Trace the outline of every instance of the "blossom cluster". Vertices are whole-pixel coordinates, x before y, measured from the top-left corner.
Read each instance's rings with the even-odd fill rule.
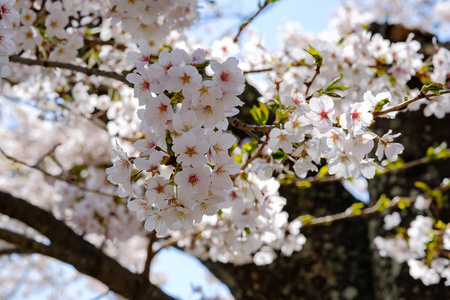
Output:
[[[128,207],[136,213],[138,220],[145,221],[145,228],[164,236],[169,229],[171,235],[177,237],[180,246],[190,241],[192,235],[203,236],[189,249],[195,254],[224,262],[239,264],[253,261],[258,264],[269,264],[276,256],[274,249],[281,250],[286,256],[301,249],[306,239],[299,231],[301,224],[298,220],[288,223],[288,213],[281,211],[287,200],[278,194],[279,183],[268,174],[259,177],[255,172],[263,162],[257,160],[249,164],[242,174],[239,166],[228,152],[236,142],[236,137],[223,131],[229,126],[227,118],[237,113],[236,106],[243,104],[237,97],[243,90],[244,79],[236,58],[229,58],[223,63],[211,60],[212,79],[203,79],[199,72],[208,63],[205,59],[206,53],[199,49],[188,55],[184,50],[162,51],[157,62],[149,61],[145,53],[146,46],[140,42],[141,53],[130,53],[128,57],[138,68],[126,78],[135,85],[134,94],[144,108],[137,112],[141,122],[140,128],[146,138],[135,141],[132,147],[139,152],[139,157],[130,157],[118,144],[113,156],[113,167],[107,169],[108,179],[119,186],[119,196],[128,197]],[[145,188],[139,193],[138,188],[133,186],[132,181],[139,177]],[[177,234],[176,229],[182,229]]]
[[[7,43],[8,55],[14,51],[14,46],[9,42],[13,35],[11,29],[13,28],[17,33],[14,40],[17,46],[16,51],[25,51],[25,56],[50,58],[52,60],[66,62],[76,60],[80,52],[89,47],[91,52],[98,52],[96,45],[100,45],[103,53],[99,55],[104,64],[118,71],[124,63],[122,55],[109,44],[112,40],[123,45],[133,42],[140,38],[151,40],[156,52],[163,44],[164,37],[174,30],[180,30],[191,25],[199,17],[197,0],[157,1],[122,1],[118,0],[96,1],[79,1],[72,3],[60,1],[21,1],[5,0],[2,6],[2,33],[5,38],[2,42]],[[110,61],[108,63],[104,52],[109,52],[107,56]],[[118,63],[113,61],[113,57],[118,58]]]
[[[438,284],[444,277],[446,286],[450,286],[450,261],[446,254],[450,249],[450,226],[437,218],[432,217],[432,213],[425,216],[419,214],[410,222],[409,227],[402,227],[402,224],[407,222],[401,218],[406,214],[397,212],[394,212],[384,217],[384,229],[389,232],[396,231],[395,235],[385,238],[378,236],[372,241],[382,257],[390,257],[399,263],[407,262],[410,275],[415,279],[419,279],[426,285]],[[429,212],[432,203],[435,199],[430,193],[427,193],[416,196],[412,199],[414,203],[414,207],[419,213],[424,212]],[[449,178],[445,178],[439,187],[444,190],[449,187]],[[435,193],[441,193],[437,189]]]
[[[248,165],[244,171],[248,175],[236,178],[233,190],[228,193],[224,202],[219,205],[220,209],[219,213],[204,220],[199,228],[185,233],[174,234],[180,247],[186,248],[188,252],[203,259],[209,259],[223,263],[244,264],[252,262],[258,265],[270,264],[277,256],[276,249],[286,256],[290,256],[295,251],[300,251],[306,240],[305,236],[300,233],[301,223],[298,219],[288,222],[288,213],[283,210],[287,200],[278,194],[279,182],[273,178],[262,178],[255,173],[255,168],[262,163],[256,161]],[[199,237],[192,241],[192,236]]]
[[[129,208],[135,211],[139,220],[144,221],[146,230],[154,230],[161,235],[165,235],[168,229],[191,228],[195,223],[200,223],[204,215],[212,215],[218,212],[218,204],[224,201],[227,192],[233,188],[232,175],[239,173],[239,165],[229,156],[228,151],[236,141],[234,137],[224,131],[228,124],[227,117],[237,113],[236,106],[243,104],[236,96],[243,92],[244,78],[235,58],[230,58],[223,63],[210,61],[212,78],[204,81],[198,69],[204,69],[206,53],[199,49],[188,55],[184,50],[162,51],[157,62],[142,61],[143,53],[130,53],[129,59],[139,67],[126,78],[134,84],[134,94],[144,108],[138,111],[138,115],[142,122],[140,127],[145,136],[132,145],[140,153],[139,157],[131,158],[118,146],[113,159],[114,165],[107,170],[109,181],[119,185],[119,196],[130,198]],[[144,176],[145,195],[140,195],[133,190],[130,177]],[[139,170],[139,174],[132,174],[134,167]]]
[[[450,251],[450,228],[437,229],[432,218],[426,216],[418,215],[411,223],[406,233],[407,237],[399,235],[395,238],[385,238],[378,236],[373,241],[379,251],[381,256],[393,258],[397,263],[407,262],[410,275],[415,279],[419,279],[426,285],[438,284],[444,277],[446,286],[450,286],[450,259],[440,256],[437,250]]]
[[[274,153],[280,149],[295,161],[293,168],[298,177],[305,178],[310,170],[317,172],[322,157],[328,161],[328,173],[348,178],[353,178],[362,175],[368,178],[373,178],[376,170],[381,168],[373,159],[368,157],[374,146],[374,139],[378,141],[378,147],[376,152],[377,158],[381,161],[384,156],[391,161],[395,161],[404,148],[401,144],[392,142],[394,137],[399,135],[392,135],[390,131],[381,137],[368,130],[373,121],[373,114],[378,103],[385,99],[390,100],[391,96],[388,92],[381,93],[375,96],[369,91],[364,94],[364,101],[349,105],[348,110],[339,116],[335,116],[334,102],[331,97],[324,95],[306,100],[304,95],[294,92],[291,98],[285,100],[291,102],[289,107],[294,108],[284,124],[284,129],[275,128],[270,132],[268,146]]]

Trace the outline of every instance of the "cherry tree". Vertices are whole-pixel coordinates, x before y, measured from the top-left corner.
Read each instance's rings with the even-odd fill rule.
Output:
[[[57,282],[57,278],[37,280],[26,288],[61,285],[83,274],[90,276],[93,290],[104,284],[117,298],[142,299],[171,299],[160,288],[165,278],[151,269],[152,260],[161,250],[173,246],[200,259],[220,279],[228,285],[235,298],[273,299],[286,298],[372,298],[443,295],[450,282],[450,230],[447,199],[450,186],[447,115],[450,111],[450,48],[435,36],[446,39],[450,25],[450,4],[445,1],[345,1],[336,11],[329,29],[320,35],[305,34],[295,23],[284,24],[278,50],[268,50],[261,38],[247,27],[255,18],[277,2],[266,0],[233,33],[204,46],[185,31],[199,20],[199,7],[209,5],[215,10],[221,5],[192,0],[156,1],[24,1],[2,0],[0,28],[1,125],[0,164],[0,263],[9,270],[26,265],[44,275],[54,259],[73,265],[77,272]],[[352,183],[356,190],[367,178],[372,200],[363,204],[343,188],[342,182]],[[20,277],[0,273],[11,284],[21,282]],[[394,279],[397,289],[385,288]]]

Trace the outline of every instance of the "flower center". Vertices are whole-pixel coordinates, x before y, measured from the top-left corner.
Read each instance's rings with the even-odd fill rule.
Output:
[[[190,175],[188,181],[192,186],[196,185],[199,181],[199,180],[196,174],[192,174],[194,175]]]
[[[328,118],[328,113],[324,110],[320,112],[319,115],[320,115],[322,119]]]

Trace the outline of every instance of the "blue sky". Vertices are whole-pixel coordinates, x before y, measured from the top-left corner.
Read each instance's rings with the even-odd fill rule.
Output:
[[[312,1],[290,0],[281,0],[271,4],[251,22],[246,30],[251,30],[265,35],[267,48],[273,49],[277,49],[277,35],[279,26],[285,22],[290,22],[295,21],[301,23],[302,28],[308,32],[319,32],[326,28],[333,11],[341,1],[339,0],[318,0]],[[243,0],[239,1],[231,0],[218,0],[217,5],[222,8],[222,14],[227,17],[218,22],[202,21],[192,28],[191,33],[201,40],[204,44],[209,44],[216,39],[228,35],[234,36],[242,22],[258,10],[258,0]]]

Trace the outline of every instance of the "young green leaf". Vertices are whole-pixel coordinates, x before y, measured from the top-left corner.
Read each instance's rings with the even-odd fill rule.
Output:
[[[323,57],[319,54],[319,52],[310,45],[309,46],[309,50],[303,49],[305,51],[311,55],[314,59],[317,66],[319,67],[321,66],[323,61]]]

